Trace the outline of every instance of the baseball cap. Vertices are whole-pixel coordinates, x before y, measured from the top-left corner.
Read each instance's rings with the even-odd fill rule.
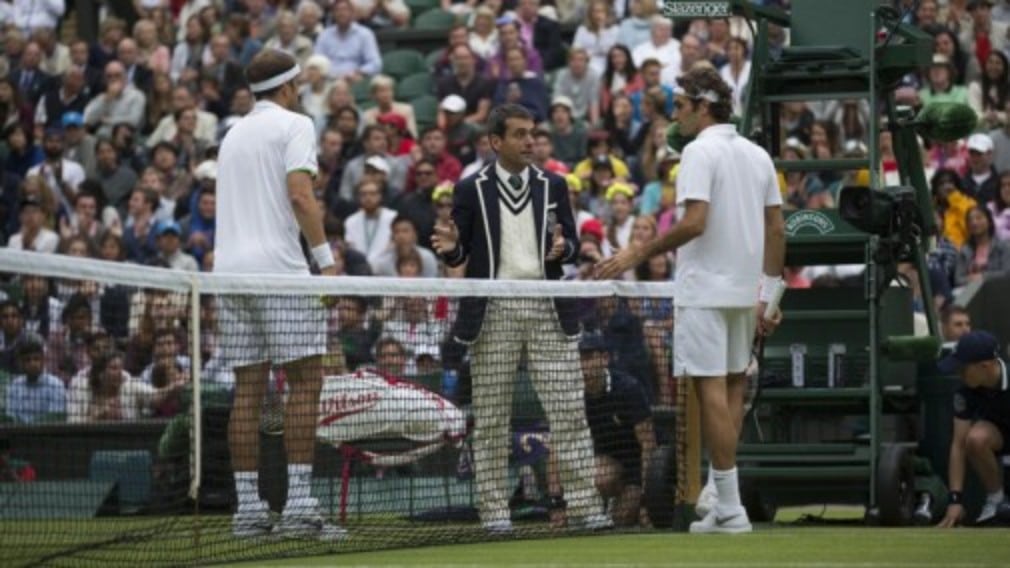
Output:
[[[390,174],[391,170],[389,165],[386,159],[381,156],[370,156],[365,162],[365,166],[378,170],[388,175]]]
[[[388,112],[380,115],[376,118],[376,123],[381,124],[390,125],[396,127],[401,132],[405,131],[407,126],[405,118],[396,112]]]
[[[564,176],[566,182],[569,190],[578,193],[582,191],[583,187],[582,180],[578,176],[573,173],[569,173]]]
[[[931,64],[935,66],[949,66],[951,63],[949,58],[945,55],[941,53],[933,53]]]
[[[580,235],[594,237],[598,243],[602,243],[604,239],[604,228],[602,224],[599,220],[592,218],[593,219],[588,219],[583,222],[580,227]]]
[[[985,153],[993,150],[994,145],[992,139],[987,134],[981,133],[972,134],[968,139],[967,146],[970,151],[976,151],[981,153]]]
[[[174,222],[165,222],[161,223],[158,227],[157,236],[162,236],[168,233],[173,233],[177,235],[177,236],[181,234],[181,229],[178,223]]]
[[[81,127],[84,123],[83,116],[80,112],[70,111],[63,114],[61,118],[62,126],[65,128],[73,126],[76,127]]]
[[[551,104],[551,108],[557,106],[561,106],[566,107],[569,111],[573,110],[574,106],[573,102],[571,98],[565,95],[557,95],[552,98]]]
[[[583,335],[579,343],[579,348],[580,352],[607,351],[607,347],[606,342],[602,334],[597,332],[586,332]]]
[[[194,177],[198,180],[216,180],[217,178],[218,163],[214,160],[205,160],[196,167],[194,171]]]
[[[593,158],[592,163],[592,169],[596,170],[595,169],[604,167],[612,171],[613,171],[613,165],[608,155],[601,155]]]
[[[998,358],[999,346],[996,337],[986,331],[972,331],[962,336],[958,341],[953,352],[939,361],[938,370],[945,374],[952,374],[957,372],[966,365]]]
[[[461,96],[454,94],[450,94],[441,101],[440,107],[447,112],[456,113],[463,113],[466,109],[466,101]]]

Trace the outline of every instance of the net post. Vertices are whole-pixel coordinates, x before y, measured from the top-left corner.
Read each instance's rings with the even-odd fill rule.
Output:
[[[688,377],[674,378],[679,381],[675,392],[676,418],[675,445],[677,457],[677,479],[675,513],[673,523],[674,530],[686,531],[690,523],[694,518],[694,506],[701,489],[701,438],[700,409],[696,394],[694,381]]]
[[[190,350],[192,395],[191,452],[191,479],[189,494],[194,503],[194,549],[199,550],[201,532],[199,494],[202,481],[202,383],[201,370],[202,366],[200,345],[201,337],[201,326],[200,319],[201,313],[199,280],[195,276],[190,279]]]

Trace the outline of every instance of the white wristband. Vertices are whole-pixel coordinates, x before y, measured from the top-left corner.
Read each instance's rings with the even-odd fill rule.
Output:
[[[784,280],[780,277],[774,277],[766,275],[762,275],[759,297],[759,301],[765,303],[769,312],[773,315],[777,307],[786,288]]]
[[[325,242],[311,249],[311,253],[315,261],[320,269],[325,269],[335,265],[335,261],[329,243]]]

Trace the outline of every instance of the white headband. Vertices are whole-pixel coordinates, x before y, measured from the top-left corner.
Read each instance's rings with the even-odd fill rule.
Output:
[[[296,63],[293,67],[284,72],[262,81],[250,84],[250,90],[254,93],[266,91],[279,87],[299,76],[302,71],[300,65]]]
[[[717,103],[721,100],[718,94],[711,90],[705,90],[691,96],[691,98],[705,100],[711,103]]]

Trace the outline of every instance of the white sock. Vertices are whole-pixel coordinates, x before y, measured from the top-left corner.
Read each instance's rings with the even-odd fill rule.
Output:
[[[239,509],[259,508],[261,504],[258,487],[258,471],[236,471],[234,475],[238,505]]]
[[[735,467],[731,469],[723,471],[713,469],[712,473],[718,496],[718,505],[722,508],[733,508],[740,507],[741,503],[739,494],[737,468]]]
[[[287,508],[299,507],[304,507],[307,501],[311,496],[312,464],[290,464],[287,466],[288,476],[288,481]]]
[[[1005,496],[1004,491],[1001,489],[994,492],[987,494],[987,503],[997,505],[1001,503],[1005,500]]]
[[[711,488],[715,489],[714,468],[710,463],[708,471],[708,475],[706,484],[706,488],[712,487]]]

